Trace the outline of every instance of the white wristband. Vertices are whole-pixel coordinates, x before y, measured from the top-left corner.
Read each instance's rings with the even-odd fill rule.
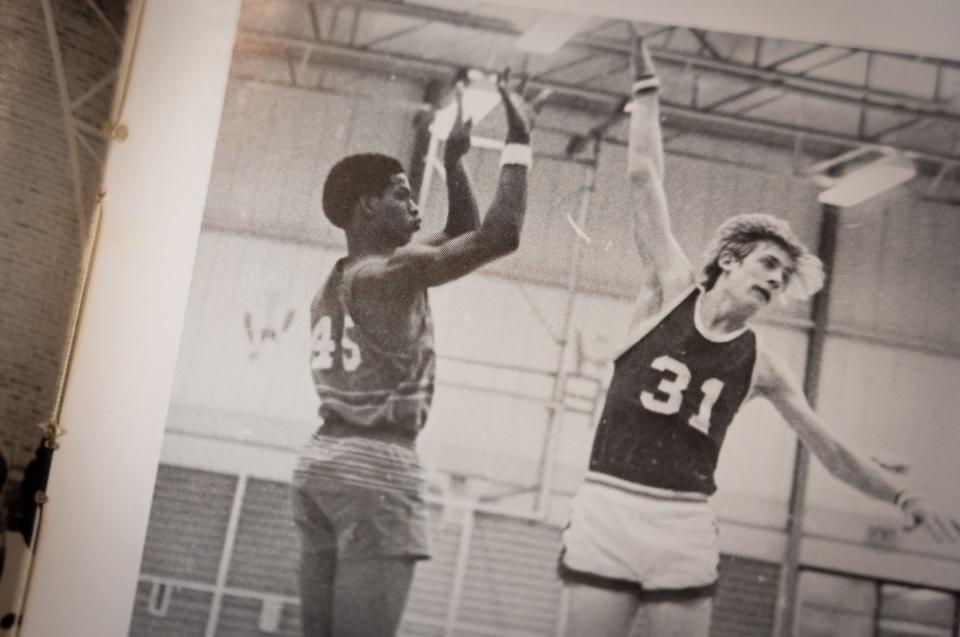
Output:
[[[634,96],[640,93],[658,89],[660,85],[660,82],[658,76],[649,76],[635,81],[632,86],[632,92]]]
[[[530,168],[532,165],[533,157],[531,145],[523,144],[509,143],[504,146],[500,161],[500,166],[509,165],[521,165]]]

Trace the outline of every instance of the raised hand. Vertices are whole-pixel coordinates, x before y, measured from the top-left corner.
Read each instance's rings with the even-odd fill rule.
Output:
[[[510,69],[506,68],[503,72],[498,75],[497,87],[503,102],[506,114],[508,128],[506,138],[506,144],[529,144],[532,117],[534,113],[533,105],[525,101],[522,96],[525,86],[525,80],[521,83],[516,92],[509,90],[510,74]]]
[[[922,525],[937,542],[960,542],[960,519],[956,515],[952,515],[941,510],[922,496],[915,496],[908,499],[901,506],[907,519],[907,529],[910,530]]]
[[[457,108],[454,122],[445,143],[443,161],[446,168],[454,165],[471,149],[472,118],[465,121],[463,117],[463,100],[464,86],[463,82],[457,82],[454,90]]]

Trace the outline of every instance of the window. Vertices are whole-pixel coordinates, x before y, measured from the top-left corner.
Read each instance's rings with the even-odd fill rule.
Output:
[[[919,588],[914,588],[884,583],[881,587],[878,637],[950,637],[956,634],[955,629],[956,605],[955,596],[945,592]]]
[[[804,637],[960,637],[958,626],[958,597],[956,593],[909,586],[847,575],[804,569],[800,574],[799,587],[798,636]]]
[[[875,637],[875,611],[877,606],[876,587],[873,581],[804,570],[800,575],[799,586],[799,637]]]

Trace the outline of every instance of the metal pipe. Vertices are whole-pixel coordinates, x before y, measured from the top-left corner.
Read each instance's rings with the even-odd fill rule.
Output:
[[[213,591],[212,598],[205,631],[205,637],[215,637],[217,632],[217,626],[230,568],[231,559],[236,538],[242,506],[247,484],[247,478],[246,474],[240,474],[238,479],[232,502],[217,572],[216,587]]]
[[[579,286],[580,273],[583,256],[582,242],[575,236],[573,240],[573,253],[566,287],[567,297],[560,329],[562,336],[557,358],[556,375],[547,409],[549,417],[545,434],[545,442],[539,465],[538,473],[541,478],[540,488],[535,501],[535,509],[539,515],[546,517],[549,507],[549,499],[556,467],[556,447],[558,443],[558,434],[567,409],[563,399],[568,375],[566,368],[566,356],[572,333],[572,316]],[[591,207],[593,194],[597,186],[601,138],[596,137],[593,142],[593,163],[585,172],[585,182],[576,221],[578,227],[584,227]]]
[[[793,637],[797,614],[797,603],[800,551],[803,538],[803,521],[805,514],[810,462],[810,453],[798,438],[795,448],[794,471],[788,508],[785,554],[780,574],[775,631],[775,637]],[[841,208],[824,204],[822,208],[822,223],[820,239],[817,253],[823,262],[826,275],[824,286],[813,300],[811,314],[814,324],[809,336],[804,377],[804,391],[810,404],[815,408],[817,404],[829,318],[833,266],[836,254]]]
[[[960,114],[946,104],[934,102],[891,91],[848,84],[838,81],[810,77],[802,74],[771,70],[669,50],[661,47],[651,47],[650,51],[655,62],[690,68],[698,68],[711,71],[724,76],[747,81],[761,81],[772,87],[780,88],[825,99],[857,105],[864,104],[871,107],[901,113],[912,113],[941,118],[954,122],[960,121]],[[630,44],[613,41],[586,40],[574,38],[571,43],[606,51],[611,54],[630,55]]]
[[[118,45],[122,46],[123,42],[123,39],[111,21],[107,17],[103,11],[94,0],[86,0],[86,4],[94,13],[103,26],[107,29],[111,37]]]
[[[454,637],[457,632],[457,619],[463,594],[475,521],[475,514],[473,508],[468,505],[463,508],[463,517],[453,578],[453,584],[444,624],[444,637]]]
[[[71,112],[75,112],[84,104],[108,85],[116,80],[119,68],[113,70],[96,82],[86,91],[80,96],[73,101],[70,105]]]
[[[392,53],[364,50],[329,42],[320,43],[244,29],[238,36],[238,50],[243,52],[247,45],[244,41],[272,44],[278,46],[309,47],[316,51],[330,55],[333,59],[346,58],[368,64],[379,71],[426,78],[451,78],[461,66],[455,64]],[[868,140],[765,119],[745,119],[732,114],[713,112],[707,113],[687,105],[661,100],[661,111],[666,115],[683,115],[705,121],[794,136],[802,135],[809,139],[847,146],[859,146]],[[623,100],[623,94],[612,91],[590,88],[532,77],[527,84],[532,88],[550,89],[559,94],[592,102],[613,105]],[[903,151],[912,153],[919,159],[940,163],[960,161],[960,157],[901,144],[896,147]],[[960,124],[960,114],[950,118]],[[894,109],[898,112],[905,113],[909,111]],[[261,80],[247,76],[245,79]],[[778,85],[786,90],[788,86]]]
[[[73,201],[78,228],[82,242],[86,239],[88,230],[86,218],[82,178],[78,146],[76,138],[77,133],[71,109],[71,103],[55,20],[50,0],[41,0],[45,22],[45,27],[56,79],[64,125],[64,133],[69,159],[73,192]]]
[[[745,79],[761,80],[799,92],[813,91],[825,98],[858,103],[862,100],[892,100],[914,109],[940,108],[943,104],[935,104],[914,96],[881,89],[867,89],[824,78],[815,78],[732,62],[722,58],[709,58],[671,50],[660,47],[652,47],[651,52],[655,61],[707,68],[718,73]],[[353,0],[337,2],[335,6],[351,6],[387,14],[420,18],[464,28],[478,29],[515,37],[522,32],[505,20],[450,10],[379,0]],[[570,44],[601,52],[623,55],[630,55],[630,43],[597,39],[582,35],[572,38]],[[930,63],[934,61],[914,56],[905,56],[916,63]],[[828,93],[830,89],[842,90],[850,95],[837,95]],[[896,54],[888,54],[894,57],[903,57]],[[875,107],[883,108],[882,102]]]

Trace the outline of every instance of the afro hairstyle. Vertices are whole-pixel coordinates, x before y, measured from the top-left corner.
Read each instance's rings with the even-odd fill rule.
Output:
[[[323,190],[322,203],[325,214],[333,225],[342,229],[348,225],[353,208],[362,195],[381,195],[387,187],[392,176],[404,172],[402,164],[394,158],[376,153],[361,153],[348,156],[342,159],[333,166],[326,177]]]

